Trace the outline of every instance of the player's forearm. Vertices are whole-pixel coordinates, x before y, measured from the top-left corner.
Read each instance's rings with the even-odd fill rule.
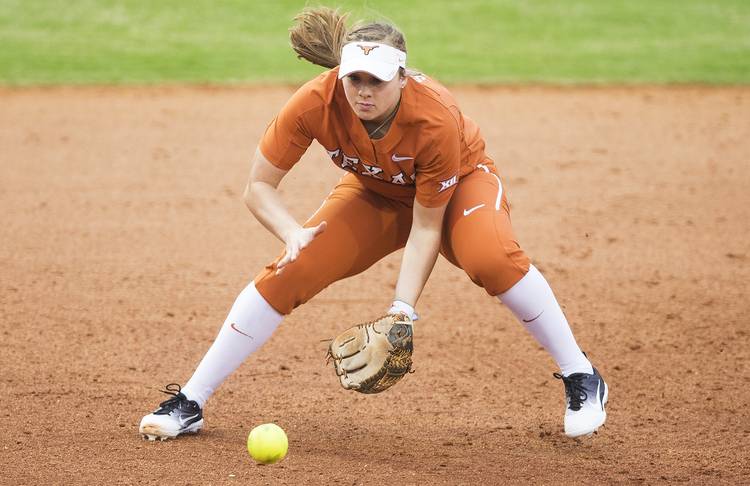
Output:
[[[396,286],[395,299],[415,307],[418,299],[435,264],[439,250],[441,237],[441,230],[439,226],[435,228],[417,228],[413,227],[406,245],[400,269],[398,281]]]
[[[244,197],[246,206],[261,224],[283,242],[286,242],[288,234],[301,227],[289,212],[279,196],[277,190],[272,186],[263,182],[253,182],[247,186]]]

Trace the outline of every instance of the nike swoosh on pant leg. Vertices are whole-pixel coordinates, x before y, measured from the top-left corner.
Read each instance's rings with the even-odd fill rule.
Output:
[[[467,210],[466,209],[463,211],[463,215],[466,216],[467,216],[476,210],[481,208],[485,206],[485,204],[483,203]]]

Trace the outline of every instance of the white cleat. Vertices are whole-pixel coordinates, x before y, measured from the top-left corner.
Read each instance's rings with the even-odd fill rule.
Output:
[[[145,440],[151,441],[155,441],[158,438],[162,441],[166,440],[169,437],[164,436],[160,437],[156,435],[146,434],[142,434],[142,438]]]
[[[561,379],[564,383],[566,396],[566,411],[564,419],[564,428],[566,436],[573,438],[592,435],[606,422],[606,413],[605,406],[608,400],[608,386],[595,367],[592,374],[584,373],[577,373],[564,377],[558,373],[554,373],[555,378]]]
[[[179,384],[169,384],[163,392],[173,397],[161,403],[158,409],[142,418],[139,428],[140,433],[144,439],[151,441],[158,439],[162,441],[167,439],[174,438],[183,433],[198,433],[203,425],[202,411],[197,402],[188,399],[182,392]]]

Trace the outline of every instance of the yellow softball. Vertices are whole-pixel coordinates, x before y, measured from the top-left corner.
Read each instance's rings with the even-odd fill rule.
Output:
[[[284,458],[288,449],[288,439],[286,434],[282,428],[275,424],[271,423],[266,423],[253,428],[248,437],[247,442],[247,448],[250,455],[256,462],[264,464],[272,464],[277,462]]]

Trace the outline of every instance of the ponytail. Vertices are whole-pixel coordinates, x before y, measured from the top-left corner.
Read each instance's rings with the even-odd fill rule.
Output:
[[[402,32],[389,22],[359,22],[348,31],[346,24],[349,14],[345,13],[341,14],[337,10],[322,7],[306,8],[293,18],[295,23],[289,30],[291,46],[300,58],[326,68],[333,68],[340,64],[341,49],[346,43],[355,41],[380,42],[406,52],[406,43]]]
[[[315,8],[306,8],[294,18],[295,25],[290,30],[290,40],[292,48],[297,54],[299,58],[304,59],[314,64],[330,69],[340,64],[341,51],[346,39],[347,31],[345,23],[349,14],[339,14],[338,9],[334,10],[326,7],[319,7]]]

